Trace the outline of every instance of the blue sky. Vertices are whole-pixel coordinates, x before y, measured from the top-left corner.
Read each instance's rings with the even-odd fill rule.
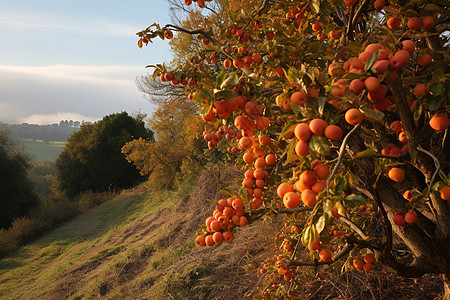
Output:
[[[40,1],[24,0],[0,0],[0,122],[17,123],[23,122],[45,124],[58,122],[62,119],[82,119],[91,121],[99,119],[108,114],[121,111],[136,112],[140,110],[150,115],[153,108],[137,89],[135,83],[136,77],[146,74],[145,65],[171,61],[171,56],[167,41],[156,40],[151,46],[138,49],[136,33],[156,21],[162,25],[170,23],[169,6],[165,0],[94,1],[79,0],[75,1],[53,0]]]

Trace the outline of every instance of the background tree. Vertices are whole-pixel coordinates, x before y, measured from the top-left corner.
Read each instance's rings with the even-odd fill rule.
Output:
[[[268,282],[277,281],[272,296],[278,298],[296,294],[296,266],[322,266],[341,262],[344,269],[370,270],[375,259],[402,276],[419,277],[428,273],[443,274],[448,296],[450,269],[450,199],[449,164],[448,113],[450,89],[449,79],[448,30],[449,12],[448,3],[443,1],[389,1],[380,0],[310,1],[263,1],[246,1],[253,8],[241,9],[238,1],[213,1],[217,4],[229,4],[223,27],[182,28],[176,24],[154,25],[138,33],[140,48],[155,36],[170,39],[175,35],[196,35],[196,40],[202,40],[202,47],[180,65],[168,68],[163,65],[156,65],[152,78],[182,87],[201,108],[202,118],[215,127],[215,132],[209,132],[203,136],[211,142],[211,135],[240,132],[218,144],[218,150],[238,148],[241,153],[235,161],[245,172],[242,193],[220,202],[196,243],[203,246],[232,240],[234,228],[245,225],[250,220],[282,212],[293,230],[284,234],[277,257],[266,262],[264,268]],[[186,1],[187,7],[205,8],[202,15],[212,23],[218,12],[212,11],[211,1]],[[396,235],[408,250],[402,257],[393,242]],[[302,244],[310,251],[311,261],[305,261],[298,249]]]
[[[37,206],[38,202],[37,198],[33,191],[33,186],[27,176],[31,165],[30,160],[18,143],[9,137],[9,133],[5,127],[0,127],[0,204],[2,208],[0,211],[0,228],[8,228],[14,219],[26,215],[31,208]]]
[[[56,164],[58,170],[57,179],[59,188],[61,189],[71,198],[81,193],[89,190],[95,192],[99,192],[130,187],[136,184],[143,179],[138,170],[127,162],[121,151],[122,146],[133,139],[141,137],[148,139],[153,139],[153,132],[147,128],[142,120],[137,120],[129,116],[126,112],[122,112],[105,116],[102,120],[90,125],[82,125],[79,131],[75,132],[69,139],[63,151],[57,159]]]
[[[201,135],[200,132],[203,127],[203,123],[197,111],[197,105],[188,99],[182,97],[169,99],[156,110],[149,121],[149,125],[155,133],[156,137],[156,141],[140,138],[129,142],[122,148],[122,152],[126,155],[128,161],[132,163],[140,170],[142,175],[148,175],[152,188],[173,188],[178,177],[188,174],[193,173],[206,163],[207,158],[204,154],[203,150],[206,144]]]

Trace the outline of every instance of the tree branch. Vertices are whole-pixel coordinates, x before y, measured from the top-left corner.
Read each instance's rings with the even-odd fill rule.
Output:
[[[313,210],[313,207],[296,207],[298,208],[288,209],[276,209],[277,213],[291,213],[302,212],[309,211]]]
[[[360,123],[355,126],[354,127],[345,137],[340,148],[339,153],[338,160],[329,177],[327,180],[326,185],[327,195],[329,195],[329,186],[331,181],[336,173],[338,168],[341,163],[344,153],[345,148],[349,138],[356,130],[360,125],[362,123]]]
[[[346,244],[340,252],[339,252],[334,256],[333,256],[332,260],[328,262],[315,260],[313,261],[294,261],[292,260],[287,262],[287,265],[292,266],[312,266],[316,267],[325,265],[329,265],[334,263],[341,258],[350,252],[353,248],[353,244]]]
[[[363,231],[362,229],[350,220],[347,218],[343,216],[341,216],[338,220],[346,224],[362,238],[365,240],[369,238]]]
[[[224,45],[207,33],[202,29],[192,30],[188,30],[178,26],[176,25],[168,24],[163,27],[165,28],[172,28],[172,30],[181,32],[192,35],[199,34],[203,35],[203,36],[219,48],[219,51],[228,58],[232,60],[233,60],[233,57],[224,51]]]

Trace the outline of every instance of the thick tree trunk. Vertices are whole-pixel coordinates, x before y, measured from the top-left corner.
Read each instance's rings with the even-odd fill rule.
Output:
[[[356,185],[357,189],[378,204],[382,210],[385,226],[385,239],[383,245],[383,249],[380,254],[380,261],[395,272],[402,276],[409,277],[419,277],[427,273],[442,274],[448,274],[450,271],[450,241],[448,237],[442,234],[442,230],[437,229],[446,223],[439,223],[440,218],[437,214],[437,219],[429,218],[432,214],[427,214],[428,217],[418,212],[419,221],[415,224],[408,224],[405,226],[399,226],[392,223],[392,217],[398,210],[406,211],[408,202],[402,197],[401,192],[407,189],[410,182],[420,182],[424,179],[418,171],[404,164],[404,167],[407,171],[408,182],[400,183],[395,183],[382,175],[378,179],[378,175],[375,172],[375,160],[371,158],[364,158],[356,160],[352,165],[352,172],[357,175],[358,181]],[[409,263],[398,260],[394,255],[392,251],[392,230],[402,240],[409,249],[413,258],[413,262]],[[361,139],[362,132],[349,140],[348,150],[358,152],[366,149],[363,139]]]

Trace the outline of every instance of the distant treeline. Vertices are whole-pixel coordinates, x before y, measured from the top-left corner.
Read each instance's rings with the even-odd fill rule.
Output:
[[[58,124],[48,125],[38,125],[25,123],[21,124],[6,125],[10,131],[12,138],[21,139],[43,140],[46,141],[66,141],[70,135],[72,135],[75,131],[79,130],[79,122],[67,121],[62,121]]]

